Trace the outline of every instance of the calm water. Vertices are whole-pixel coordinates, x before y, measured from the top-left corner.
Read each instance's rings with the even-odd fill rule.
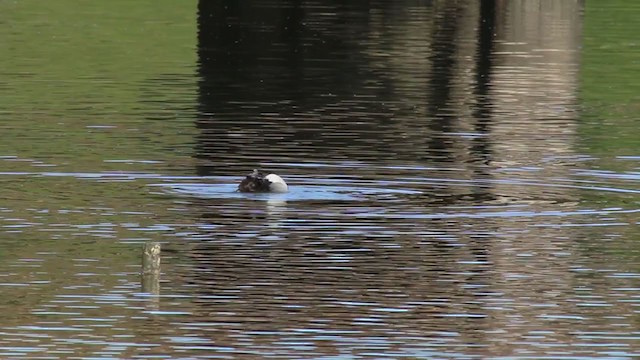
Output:
[[[633,1],[439,1],[364,2],[274,1],[231,2],[157,1],[151,8],[140,2],[56,1],[0,2],[0,131],[0,358],[7,359],[301,359],[350,359],[373,358],[446,359],[494,358],[537,359],[640,358],[640,146],[636,143],[640,108],[640,72],[637,24],[640,7]],[[290,193],[250,195],[234,192],[237,182],[256,166],[278,173],[290,183]]]

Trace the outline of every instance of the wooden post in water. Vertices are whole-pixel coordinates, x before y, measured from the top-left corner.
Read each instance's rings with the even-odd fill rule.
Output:
[[[150,303],[152,307],[157,308],[159,304],[160,284],[159,286],[160,276],[160,269],[161,259],[160,255],[161,251],[161,246],[159,242],[148,242],[144,244],[142,258],[142,269],[141,278],[142,287],[141,292],[155,295]]]

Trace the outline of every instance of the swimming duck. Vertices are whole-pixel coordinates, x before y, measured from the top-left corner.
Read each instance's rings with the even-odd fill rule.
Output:
[[[288,191],[288,187],[284,180],[278,175],[271,173],[266,175],[255,168],[252,173],[246,176],[239,185],[237,191],[244,192],[270,192],[283,193]]]

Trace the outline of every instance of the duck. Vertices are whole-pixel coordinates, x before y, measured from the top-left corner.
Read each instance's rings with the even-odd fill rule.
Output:
[[[273,173],[266,174],[254,168],[253,172],[246,176],[239,185],[237,191],[242,192],[263,192],[284,193],[288,192],[288,187],[285,181],[279,176]]]

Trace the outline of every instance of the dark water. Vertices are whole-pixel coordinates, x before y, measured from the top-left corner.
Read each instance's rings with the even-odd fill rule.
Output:
[[[640,164],[640,149],[637,144],[639,53],[634,18],[640,10],[633,2],[503,1],[299,2],[158,2],[153,9],[124,2],[0,2],[0,35],[5,41],[0,65],[0,185],[0,359],[151,359],[270,358],[547,359],[634,358],[640,356]],[[289,182],[290,193],[248,195],[235,192],[236,183],[256,166],[276,172]]]

